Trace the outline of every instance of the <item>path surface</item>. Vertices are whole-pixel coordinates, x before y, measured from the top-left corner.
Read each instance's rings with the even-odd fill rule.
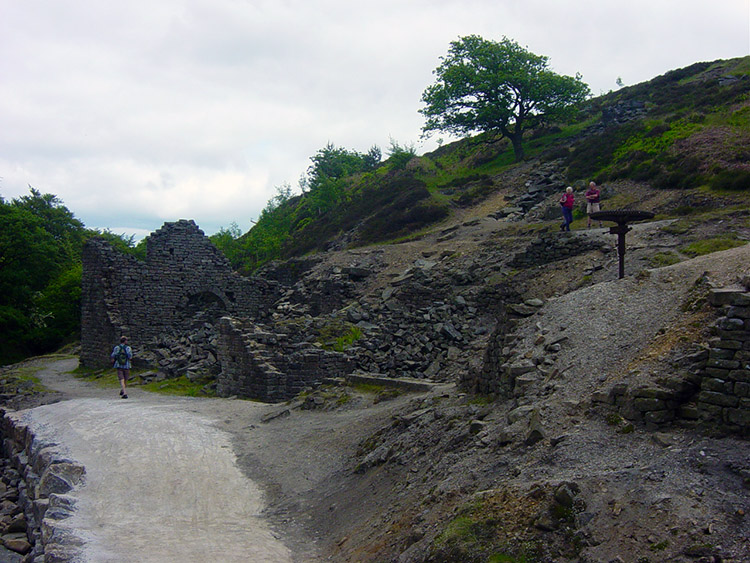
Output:
[[[289,549],[278,540],[259,516],[263,508],[263,496],[258,486],[244,476],[237,465],[229,434],[215,426],[224,410],[215,408],[217,400],[166,397],[147,393],[137,388],[129,389],[129,400],[118,399],[116,389],[102,389],[73,378],[68,372],[77,366],[77,359],[54,362],[36,374],[45,386],[64,393],[68,400],[23,411],[23,415],[42,439],[57,442],[68,455],[86,467],[85,483],[71,494],[78,499],[76,514],[65,522],[71,530],[85,541],[84,558],[92,562],[267,562],[280,563],[293,560]],[[242,401],[241,409],[260,409],[264,406]]]

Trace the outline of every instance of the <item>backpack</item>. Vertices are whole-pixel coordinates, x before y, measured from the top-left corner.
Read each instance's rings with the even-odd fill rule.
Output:
[[[115,356],[116,361],[119,365],[123,366],[127,365],[128,359],[127,351],[125,345],[121,344]]]

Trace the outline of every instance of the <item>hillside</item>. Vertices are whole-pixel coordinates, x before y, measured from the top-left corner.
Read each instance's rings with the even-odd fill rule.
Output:
[[[694,301],[696,282],[725,286],[750,273],[750,247],[745,246],[616,280],[612,279],[553,296],[534,314],[519,320],[514,328],[516,355],[521,358],[540,354],[540,334],[550,341],[562,330],[567,337],[560,354],[549,354],[548,377],[527,383],[510,398],[474,396],[451,384],[437,386],[430,394],[405,395],[373,404],[373,395],[350,390],[322,389],[304,400],[273,409],[263,421],[233,420],[238,449],[252,476],[268,484],[273,500],[270,515],[280,530],[311,538],[298,549],[321,548],[324,559],[339,561],[586,562],[637,561],[744,561],[748,550],[747,487],[749,471],[746,440],[697,431],[683,421],[655,428],[626,420],[598,398],[614,385],[651,386],[667,377],[682,377],[684,360],[707,341],[710,312],[702,307],[683,314],[683,305]],[[662,245],[648,246],[663,225],[638,225],[632,241],[648,254]],[[475,243],[472,227],[460,227],[451,241],[436,245],[468,248]],[[546,279],[553,277],[564,287],[573,268],[570,264],[553,271],[536,271]],[[386,247],[381,258],[398,269],[409,254]],[[478,360],[484,351],[475,338],[462,350]],[[332,266],[359,256],[350,252],[332,253]]]
[[[318,174],[317,165],[323,162],[335,168],[330,180],[297,197],[284,196],[272,202],[252,229],[225,249],[237,268],[253,269],[273,258],[290,258],[314,251],[348,248],[417,236],[440,222],[461,215],[462,210],[503,192],[507,199],[496,202],[495,212],[504,207],[514,217],[527,212],[545,196],[570,184],[580,188],[593,179],[600,183],[629,180],[657,190],[686,190],[684,199],[653,209],[663,216],[678,216],[700,211],[702,197],[689,189],[742,192],[750,187],[750,166],[746,147],[750,141],[750,110],[747,103],[750,90],[750,57],[697,64],[590,100],[573,122],[553,124],[534,130],[525,140],[527,155],[551,173],[523,180],[533,182],[532,187],[513,184],[513,178],[524,165],[515,164],[509,140],[482,135],[446,145],[433,152],[415,158],[406,148],[396,145],[390,158],[377,166],[364,154],[358,172],[347,176],[345,171],[354,169],[357,154],[330,146],[313,157],[312,175]],[[612,203],[618,206],[631,205],[638,201],[624,194]]]

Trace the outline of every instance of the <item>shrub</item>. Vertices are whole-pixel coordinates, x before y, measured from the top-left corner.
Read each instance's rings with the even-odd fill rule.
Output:
[[[710,185],[712,189],[721,190],[742,191],[750,189],[750,171],[746,170],[724,170],[715,175],[711,180]]]

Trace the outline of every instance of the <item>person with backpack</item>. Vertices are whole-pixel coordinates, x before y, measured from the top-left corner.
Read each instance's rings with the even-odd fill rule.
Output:
[[[132,351],[131,347],[127,345],[128,339],[126,336],[122,336],[120,340],[120,344],[115,346],[110,357],[114,360],[114,367],[117,371],[118,378],[121,386],[120,394],[121,398],[126,399],[128,398],[126,387],[126,384],[129,377],[129,373],[131,366],[130,361],[132,358]]]

